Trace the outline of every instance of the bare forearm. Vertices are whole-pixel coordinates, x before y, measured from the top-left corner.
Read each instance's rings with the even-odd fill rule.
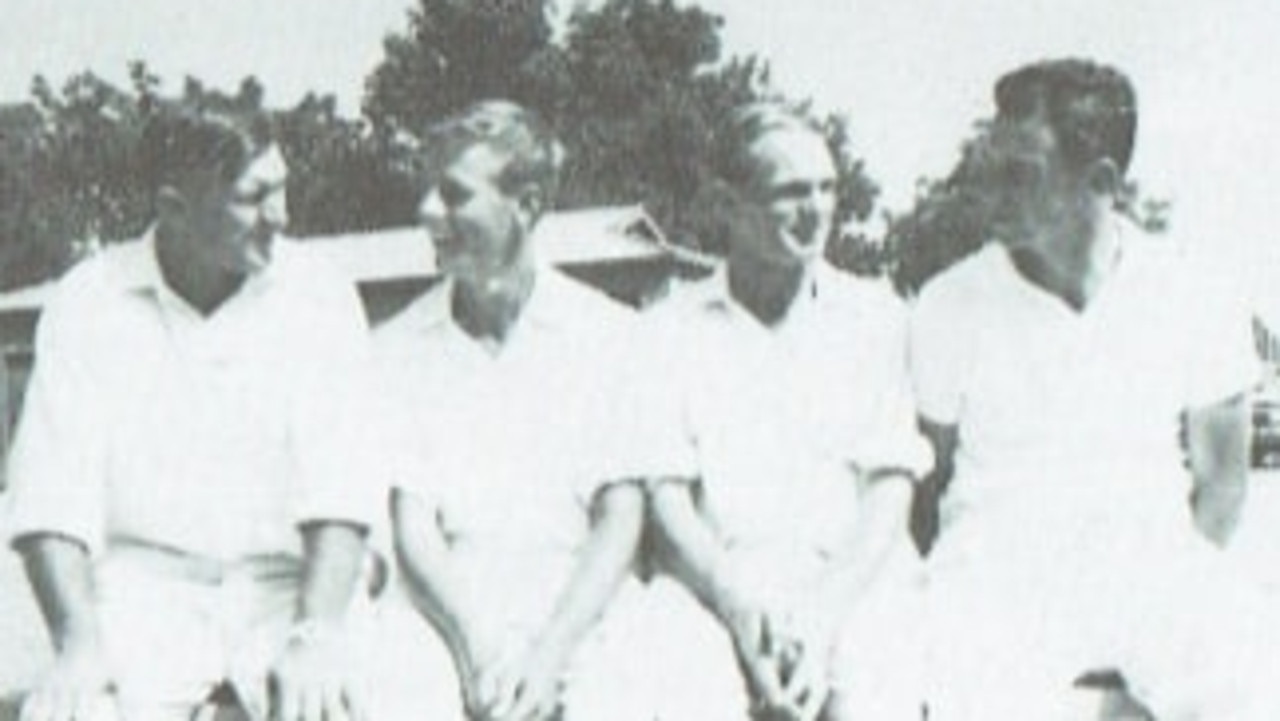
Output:
[[[644,518],[644,500],[642,492],[632,484],[607,487],[598,500],[598,511],[590,538],[580,552],[578,562],[541,636],[541,641],[566,649],[574,648],[598,620],[631,570],[639,541]]]
[[[365,534],[363,529],[351,524],[332,522],[319,522],[306,525],[302,530],[305,552],[303,585],[300,593],[298,613],[299,620],[338,623],[345,617],[359,583],[364,566]]]
[[[663,558],[671,573],[683,583],[704,606],[723,621],[734,613],[741,600],[735,582],[727,576],[726,569],[730,568],[728,552],[721,541],[698,513],[693,503],[690,490],[685,483],[673,481],[658,486],[653,493],[653,515]]]
[[[465,653],[471,627],[466,614],[472,610],[464,592],[463,580],[456,571],[447,545],[435,526],[434,518],[419,501],[404,492],[396,491],[393,495],[392,508],[397,560],[413,605],[438,631],[455,654]]]
[[[912,492],[911,479],[903,475],[894,474],[870,481],[861,498],[854,538],[826,578],[819,600],[821,607],[833,616],[857,602],[881,573],[888,558],[907,541],[907,528]]]
[[[60,653],[81,648],[99,646],[100,633],[93,601],[93,575],[91,561],[85,548],[74,540],[58,535],[38,534],[21,539],[16,547],[23,557],[27,575],[49,631],[54,646]]]
[[[1220,545],[1225,545],[1235,530],[1242,512],[1247,490],[1249,427],[1248,405],[1241,396],[1214,405],[1189,411],[1187,415],[1187,431],[1188,453],[1195,486],[1192,498],[1192,508],[1197,526],[1206,537]]]

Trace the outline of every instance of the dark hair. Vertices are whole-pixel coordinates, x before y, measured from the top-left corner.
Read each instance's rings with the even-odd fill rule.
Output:
[[[203,174],[215,173],[214,177],[227,182],[234,181],[258,154],[273,142],[273,129],[267,114],[259,109],[244,109],[229,107],[207,107],[181,102],[157,102],[151,109],[142,133],[139,155],[142,176],[152,190],[168,185],[183,186]]]
[[[544,191],[548,205],[554,199],[565,152],[547,123],[535,112],[513,102],[502,100],[484,100],[472,104],[429,129],[427,133],[427,153],[434,166],[449,161],[476,144],[486,144],[507,156],[507,162],[497,179],[499,187],[505,192],[510,192],[532,182]]]
[[[812,133],[825,142],[825,138],[821,126],[812,118],[801,110],[778,101],[758,101],[741,106],[730,114],[716,138],[715,151],[717,171],[721,178],[737,187],[744,187],[752,181],[758,169],[757,160],[751,153],[752,146],[763,137],[775,131],[798,131]]]
[[[1135,141],[1137,118],[1136,93],[1129,78],[1115,68],[1082,59],[1058,59],[1037,62],[1010,72],[997,81],[994,92],[998,113],[1003,116],[1018,118],[1043,110],[1066,157],[1076,163],[1083,164],[1103,158],[1111,158],[1122,174],[1126,173],[1131,161]]]

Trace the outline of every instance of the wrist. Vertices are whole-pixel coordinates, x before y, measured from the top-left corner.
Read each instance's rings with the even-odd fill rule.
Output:
[[[342,625],[340,621],[315,617],[297,619],[286,634],[286,646],[302,647],[333,642],[343,635]]]
[[[95,627],[86,627],[82,628],[69,626],[59,631],[54,637],[54,647],[59,654],[65,656],[80,656],[101,655],[102,649],[99,635]]]

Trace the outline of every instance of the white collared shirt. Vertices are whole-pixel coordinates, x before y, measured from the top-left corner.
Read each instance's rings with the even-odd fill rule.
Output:
[[[927,444],[917,432],[907,373],[905,309],[889,288],[821,266],[781,325],[768,328],[730,296],[725,275],[702,281],[658,311],[671,339],[668,344],[678,359],[672,373],[682,384],[685,431],[696,453],[703,511],[729,545],[789,547],[829,556],[845,549],[857,523],[859,473],[894,468],[921,475],[933,460]]]
[[[517,568],[539,558],[569,562],[590,531],[589,506],[597,490],[609,483],[644,479],[655,474],[687,473],[688,459],[676,433],[647,399],[639,378],[650,371],[643,366],[647,344],[636,332],[638,324],[631,310],[549,268],[539,268],[530,297],[510,335],[495,353],[470,336],[456,322],[451,313],[452,282],[441,282],[375,332],[375,346],[393,442],[387,449],[395,485],[433,507],[440,530],[457,548],[478,551],[494,562],[490,569],[477,569],[500,587],[526,575]]]
[[[301,552],[297,523],[310,520],[339,520],[367,524],[382,498],[362,487],[370,450],[357,407],[367,353],[367,331],[355,289],[290,242],[277,241],[271,265],[205,318],[164,285],[151,234],[140,240],[114,246],[70,272],[42,314],[37,337],[36,364],[11,461],[10,537],[52,531],[80,540],[95,553],[117,542],[149,544],[225,561],[258,554]]]
[[[1039,505],[1066,507],[1053,498],[1095,496],[1094,506],[1143,507],[1145,517],[1166,516],[1169,523],[1186,526],[1188,480],[1178,440],[1179,416],[1184,410],[1224,400],[1249,388],[1260,378],[1246,307],[1227,278],[1192,262],[1168,241],[1149,239],[1125,221],[1117,220],[1122,250],[1116,269],[1082,313],[1021,277],[1004,247],[992,243],[926,286],[913,312],[912,369],[921,414],[936,422],[959,427],[955,477],[948,494],[948,505],[955,513],[992,507],[1032,490]]]

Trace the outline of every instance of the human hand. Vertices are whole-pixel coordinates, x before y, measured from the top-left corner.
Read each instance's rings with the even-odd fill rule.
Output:
[[[811,721],[819,715],[830,693],[829,674],[829,661],[834,640],[835,618],[822,610],[821,605],[803,602],[769,616],[768,640],[776,652],[780,692],[762,715],[774,719],[786,719],[790,721]]]
[[[65,650],[59,655],[50,671],[22,703],[19,721],[89,721],[112,717],[114,709],[114,688],[105,659],[96,644]]]
[[[720,615],[723,624],[729,633],[752,699],[752,706],[756,709],[771,708],[782,703],[783,694],[781,647],[774,630],[778,623],[778,613],[769,611],[763,603],[757,600],[748,600],[738,594],[733,602],[725,604]]]
[[[563,672],[569,658],[569,650],[560,644],[543,641],[519,646],[501,654],[492,661],[479,667],[474,677],[474,688],[468,708],[471,719],[487,721],[538,721],[553,718],[560,707],[563,684]]]
[[[367,718],[363,699],[348,674],[351,655],[345,636],[340,628],[320,622],[304,621],[298,625],[269,673],[268,682],[270,705],[269,714],[276,721],[363,721]]]

